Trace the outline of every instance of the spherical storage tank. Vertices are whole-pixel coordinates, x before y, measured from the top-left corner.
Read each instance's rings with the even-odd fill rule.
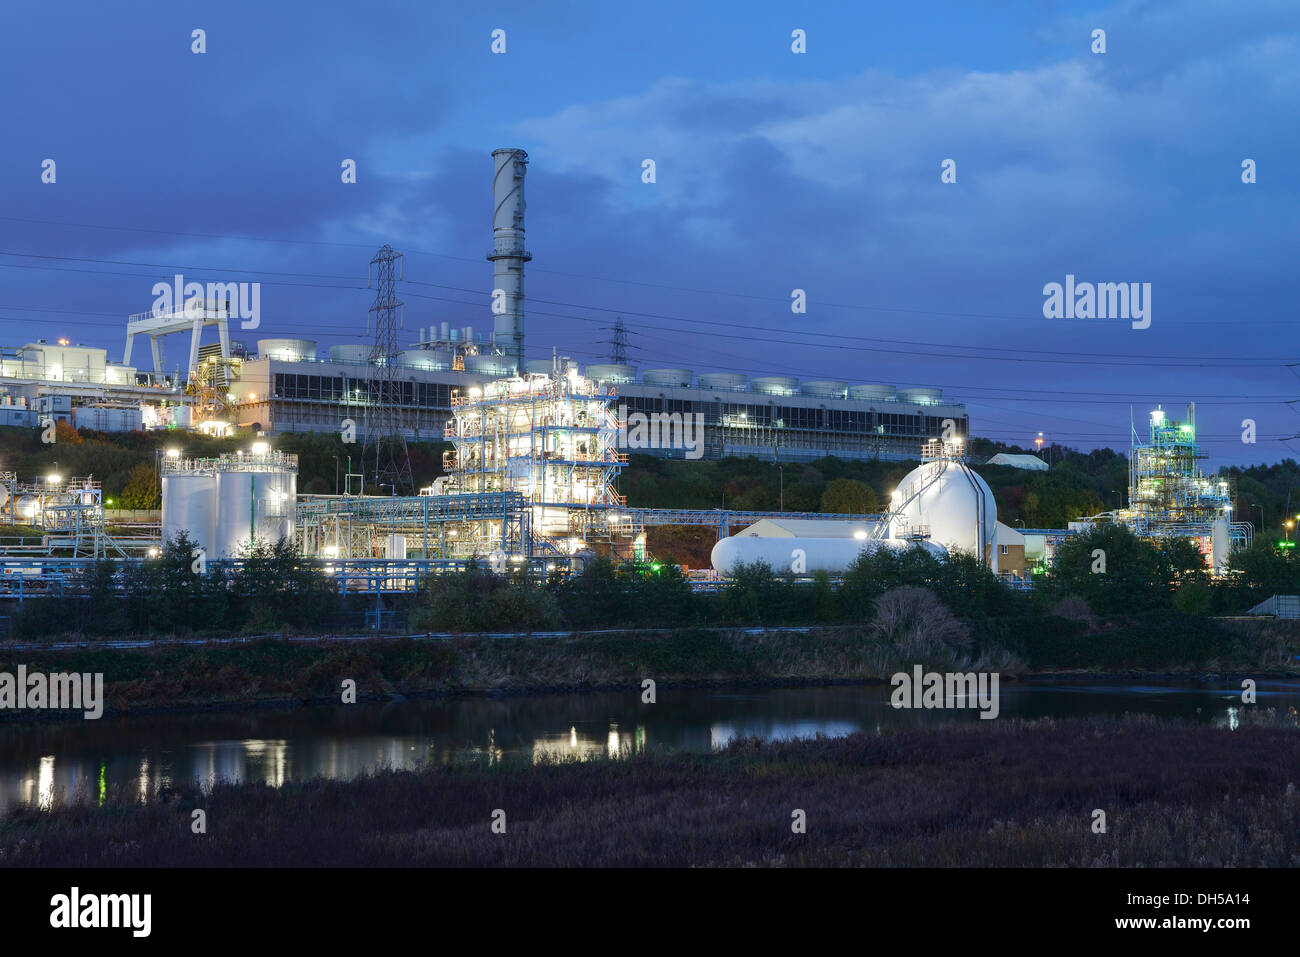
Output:
[[[642,372],[642,384],[674,388],[681,387],[690,387],[692,380],[692,371],[688,369],[653,369]]]
[[[930,542],[913,542],[886,539],[759,537],[741,535],[720,539],[711,551],[711,562],[715,570],[724,575],[731,575],[738,566],[764,562],[777,574],[789,573],[811,575],[821,571],[831,574],[842,573],[864,552],[883,550],[899,551],[917,547],[939,557],[947,554],[943,548]]]
[[[207,548],[214,538],[215,526],[217,476],[212,471],[171,472],[163,470],[161,491],[162,505],[162,535],[165,542],[184,532],[200,547]]]
[[[919,528],[928,528],[930,540],[950,550],[961,550],[983,559],[985,548],[995,543],[996,505],[992,491],[983,479],[962,462],[945,458],[923,464],[903,478],[891,496],[890,512],[898,512],[891,525],[891,538],[906,538]]]

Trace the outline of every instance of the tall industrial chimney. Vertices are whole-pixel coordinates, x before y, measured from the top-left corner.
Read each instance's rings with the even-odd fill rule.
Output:
[[[494,181],[493,249],[487,258],[494,263],[493,303],[495,342],[515,368],[516,374],[522,374],[524,359],[524,264],[533,257],[524,247],[524,215],[525,211],[524,182],[528,155],[521,149],[502,148],[493,151]]]

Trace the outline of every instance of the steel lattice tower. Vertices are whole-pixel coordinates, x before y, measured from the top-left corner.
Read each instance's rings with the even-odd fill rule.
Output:
[[[370,262],[370,278],[377,290],[377,296],[369,311],[370,325],[373,329],[374,341],[369,357],[373,370],[365,408],[362,455],[362,472],[367,472],[367,462],[373,459],[373,472],[366,478],[372,478],[375,485],[390,487],[393,495],[410,494],[414,485],[401,417],[401,382],[397,375],[399,352],[397,333],[402,324],[402,302],[396,298],[396,282],[402,278],[403,256],[386,243]]]
[[[612,337],[608,342],[611,347],[611,358],[614,363],[621,364],[627,364],[627,354],[628,342],[623,320],[621,316],[616,319],[614,327],[604,327],[612,332]]]

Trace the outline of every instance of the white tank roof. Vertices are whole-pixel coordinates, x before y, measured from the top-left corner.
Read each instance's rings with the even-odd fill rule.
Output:
[[[636,382],[636,367],[624,364],[609,363],[607,364],[591,364],[587,366],[584,373],[587,378],[599,381],[618,383]]]
[[[358,344],[345,344],[341,345],[330,345],[329,354],[331,360],[337,362],[368,362],[369,355],[372,347],[368,345]]]
[[[746,388],[747,375],[738,373],[703,373],[698,376],[697,380],[699,388],[727,391],[742,391]]]
[[[642,380],[643,384],[665,387],[690,387],[692,380],[692,371],[688,369],[652,369],[643,371]]]
[[[770,395],[797,395],[799,382],[798,377],[782,376],[766,376],[764,377],[756,377],[750,380],[750,388],[752,392]]]
[[[317,351],[317,344],[316,340],[281,338],[269,338],[257,340],[259,356],[294,361],[305,359],[315,360]]]
[[[815,380],[804,382],[801,387],[802,395],[832,398],[845,398],[847,391],[847,383],[839,380]]]
[[[886,384],[865,384],[849,386],[847,395],[852,399],[891,399],[895,397],[897,391],[895,386]]]

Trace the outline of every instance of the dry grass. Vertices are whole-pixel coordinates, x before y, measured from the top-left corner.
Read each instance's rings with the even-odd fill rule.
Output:
[[[713,756],[648,754],[622,761],[532,765],[513,760],[379,774],[349,782],[306,781],[277,790],[261,785],[218,786],[208,797],[187,791],[146,807],[127,794],[113,795],[107,805],[18,812],[0,822],[0,865],[17,866],[769,866],[1300,866],[1300,734],[1295,713],[1252,712],[1237,731],[1164,723],[1147,718],[979,722],[969,727],[913,730],[786,743],[738,742]],[[209,834],[190,834],[190,809],[207,809]],[[1107,811],[1108,833],[1095,835],[1090,828],[1094,808]],[[491,833],[491,814],[497,808],[506,810],[507,834]],[[807,834],[791,833],[791,811],[807,813]]]

